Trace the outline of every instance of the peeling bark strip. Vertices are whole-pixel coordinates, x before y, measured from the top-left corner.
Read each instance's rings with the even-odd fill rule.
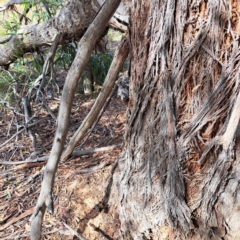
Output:
[[[130,95],[127,118],[125,145],[124,151],[119,162],[118,173],[114,179],[115,190],[112,194],[112,203],[114,207],[117,200],[120,214],[122,238],[126,240],[131,239],[181,239],[185,240],[208,239],[240,239],[240,232],[239,228],[240,216],[239,207],[240,145],[238,134],[240,95],[240,44],[239,40],[240,20],[236,13],[240,11],[240,2],[236,0],[217,1],[217,0],[200,1],[190,0],[148,0],[144,1],[132,0],[130,27],[131,58]],[[199,166],[198,162],[204,152],[206,161]],[[217,136],[221,136],[217,145],[212,144]],[[120,190],[116,196],[116,189]]]
[[[35,211],[31,219],[32,220],[31,227],[31,239],[40,239],[41,231],[41,227],[43,218],[46,208],[47,207],[51,214],[53,211],[52,188],[54,183],[54,179],[58,164],[61,156],[65,141],[68,129],[69,119],[71,109],[74,95],[79,79],[85,67],[93,49],[97,41],[102,34],[108,22],[120,3],[120,0],[107,0],[94,20],[89,27],[84,35],[80,41],[78,45],[78,50],[76,56],[68,73],[64,86],[59,110],[58,121],[57,128],[51,153],[47,164],[45,170],[40,194]]]
[[[239,92],[234,106],[232,111],[230,119],[225,132],[224,135],[219,137],[220,142],[223,146],[223,148],[226,152],[228,149],[230,144],[232,143],[234,136],[236,133],[240,118],[240,92]]]

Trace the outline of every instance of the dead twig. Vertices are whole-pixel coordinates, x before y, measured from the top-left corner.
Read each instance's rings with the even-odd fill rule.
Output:
[[[2,231],[6,229],[8,227],[22,219],[32,214],[34,210],[34,207],[33,207],[31,208],[30,208],[20,215],[19,216],[12,219],[2,226],[0,226],[0,231]]]
[[[72,154],[72,156],[77,157],[77,156],[81,156],[91,154],[99,152],[108,151],[115,149],[118,149],[122,147],[122,145],[120,144],[116,145],[114,145],[105,147],[97,148],[92,148],[78,151],[74,151]],[[32,160],[20,161],[16,161],[12,162],[8,161],[0,161],[0,164],[7,165],[16,165],[27,164],[39,162],[43,162],[48,160],[49,156],[50,155],[45,155],[47,156],[38,157]]]
[[[50,51],[46,60],[43,67],[42,76],[42,80],[37,92],[37,95],[36,100],[38,100],[40,92],[42,89],[45,83],[45,77],[48,70],[51,65],[51,69],[53,72],[53,66],[52,68],[53,62],[53,60],[56,53],[57,48],[59,44],[62,40],[63,33],[58,33],[55,38],[52,44]]]
[[[23,128],[15,133],[14,135],[2,144],[1,143],[0,148],[4,146],[13,140],[14,138],[25,130],[26,129],[22,126]],[[28,124],[25,126],[29,127],[29,128],[34,126],[44,121],[49,120],[49,118],[43,118],[45,119],[41,119],[31,124]]]
[[[88,240],[84,237],[79,233],[70,227],[68,224],[64,223],[63,223],[66,228],[70,231],[70,233],[77,237],[81,240]]]
[[[107,162],[103,161],[105,162],[101,162],[100,164],[90,168],[85,168],[80,170],[76,170],[75,173],[76,174],[91,174],[99,171],[103,168],[109,163]]]
[[[29,97],[23,97],[22,99],[24,111],[25,119],[26,126],[29,123],[31,123],[31,109],[30,102],[28,98]],[[30,127],[26,127],[28,133],[30,138],[31,138],[33,147],[36,148],[36,137],[31,128]]]

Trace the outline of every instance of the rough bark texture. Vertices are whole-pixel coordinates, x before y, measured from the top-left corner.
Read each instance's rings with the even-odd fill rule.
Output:
[[[9,42],[5,45],[0,45],[0,66],[6,67],[18,57],[30,50],[34,51],[36,48],[45,44],[51,44],[54,40],[57,34],[62,33],[63,35],[62,41],[60,44],[64,42],[80,39],[96,15],[97,11],[97,8],[93,6],[91,1],[85,0],[71,0],[68,4],[63,7],[59,13],[48,21],[41,24],[37,24],[22,26],[18,32],[17,36],[13,36]]]
[[[214,0],[203,1],[189,0],[149,0],[145,1],[133,0],[130,17],[131,66],[130,87],[130,100],[128,105],[125,149],[119,161],[118,172],[114,178],[114,188],[112,192],[112,206],[117,202],[121,221],[121,232],[123,239],[209,239],[240,239],[239,223],[240,219],[239,205],[240,145],[237,141],[240,135],[236,133],[236,127],[239,121],[239,96],[240,52],[239,34],[240,30],[239,16],[240,10],[240,4],[238,0],[226,0],[222,1]],[[234,122],[234,131],[231,131],[231,122]]]
[[[1,41],[0,44],[8,43],[4,45],[0,45],[0,68],[8,68],[9,64],[15,61],[19,57],[28,52],[32,52],[44,45],[53,43],[58,34],[62,35],[61,41],[57,44],[62,44],[73,41],[77,41],[81,38],[88,27],[95,17],[104,2],[101,0],[95,0],[91,1],[87,0],[70,0],[60,11],[57,15],[53,17],[48,21],[40,24],[24,25],[21,26],[16,35]],[[124,4],[121,4],[118,9],[115,16],[114,16],[109,23],[110,26],[124,32],[127,30],[126,24],[128,23],[128,13]],[[29,1],[21,0],[10,0],[4,5],[0,6],[0,12],[4,10],[12,8],[18,4],[26,3]],[[40,1],[33,1],[36,3]]]

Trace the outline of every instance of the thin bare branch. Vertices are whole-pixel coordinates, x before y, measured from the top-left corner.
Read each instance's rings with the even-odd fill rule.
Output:
[[[104,32],[106,25],[119,5],[121,0],[107,0],[90,26],[80,41],[78,47],[78,51],[67,76],[63,90],[59,111],[57,128],[50,157],[46,166],[40,194],[34,213],[31,218],[31,239],[37,240],[40,239],[41,233],[41,229],[43,218],[46,208],[47,207],[51,214],[53,211],[52,186],[53,187],[55,175],[65,142],[68,129],[69,119],[73,98],[79,79],[96,44],[98,40]],[[77,19],[79,18],[79,12],[78,14]],[[73,16],[72,12],[70,15]]]
[[[78,151],[74,151],[71,156],[73,156],[75,157],[87,155],[99,152],[111,151],[112,150],[121,148],[123,146],[120,144],[118,145],[114,145],[105,147],[95,148],[91,148],[83,150]],[[9,161],[0,161],[0,164],[9,165],[18,165],[22,164],[38,162],[47,161],[49,157],[49,155],[45,155],[47,156],[38,157],[32,160],[20,161],[13,161],[15,162]]]
[[[129,51],[128,45],[128,41],[125,37],[121,42],[118,48],[115,53],[114,58],[111,65],[107,75],[101,91],[96,100],[93,106],[81,125],[75,133],[73,137],[71,139],[63,154],[62,159],[62,161],[66,161],[73,151],[74,149],[77,145],[83,138],[88,130],[93,124],[97,118],[99,114],[111,92],[117,79],[120,70],[128,55]]]
[[[22,129],[17,131],[13,136],[6,141],[0,145],[0,148],[4,146],[10,142],[18,135],[24,131],[25,131],[25,126],[21,126],[23,127]],[[26,125],[26,127],[30,128],[40,123],[49,119],[50,118],[43,118],[45,119],[41,119],[33,123],[29,124]]]
[[[48,70],[50,66],[52,68],[54,56],[55,56],[57,49],[57,48],[62,40],[63,35],[64,34],[60,33],[58,34],[57,34],[53,42],[49,53],[45,61],[42,72],[42,80],[37,92],[36,100],[38,100],[40,91],[41,91],[45,83],[45,77]]]
[[[66,228],[75,236],[79,238],[81,240],[88,240],[84,237],[79,233],[69,226],[68,224],[64,223],[63,223]]]

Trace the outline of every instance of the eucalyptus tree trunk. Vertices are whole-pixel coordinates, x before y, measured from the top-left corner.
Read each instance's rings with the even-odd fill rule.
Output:
[[[130,78],[130,99],[128,104],[125,143],[125,148],[120,158],[118,168],[115,174],[111,200],[112,206],[117,202],[121,224],[121,236],[126,239],[240,239],[240,196],[239,192],[240,168],[240,148],[238,127],[240,107],[239,85],[240,73],[240,45],[239,41],[240,25],[239,20],[240,4],[239,0],[211,0],[207,1],[185,0],[145,0],[133,0],[130,15],[130,43],[131,55]]]

